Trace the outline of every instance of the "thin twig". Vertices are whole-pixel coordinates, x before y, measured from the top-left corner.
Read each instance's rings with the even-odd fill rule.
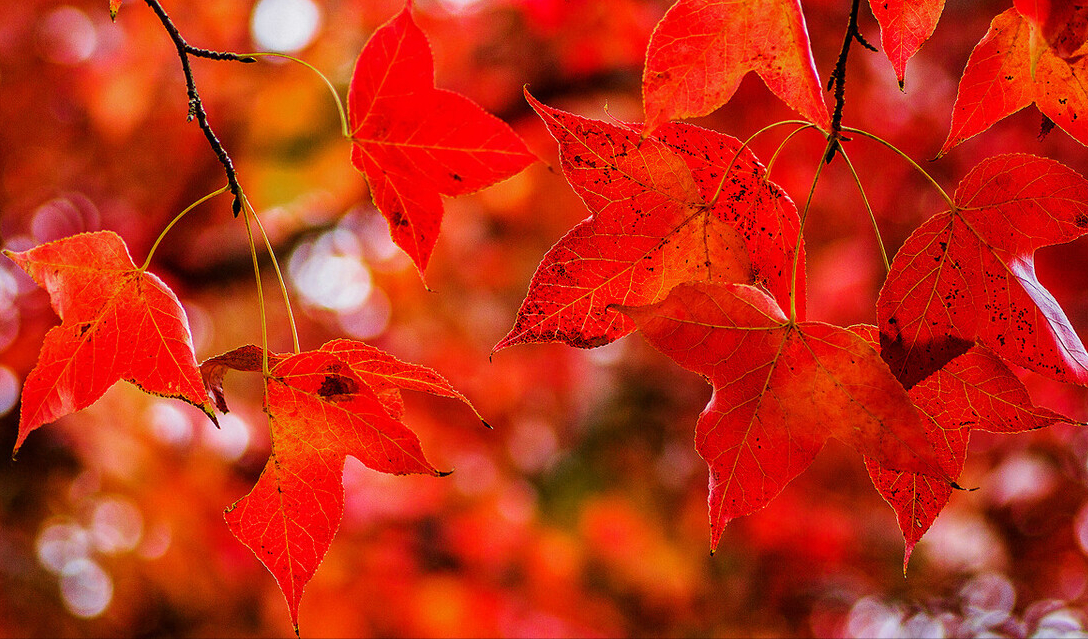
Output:
[[[224,168],[230,191],[234,197],[232,208],[235,218],[241,212],[243,193],[231,159],[211,128],[201,99],[197,91],[189,60],[189,56],[220,60],[244,62],[256,62],[254,58],[226,52],[213,51],[192,46],[187,43],[158,0],[145,0],[146,4],[154,11],[175,45],[185,78],[188,98],[188,118],[191,122],[195,118],[209,143]]]
[[[849,19],[841,50],[828,82],[827,91],[834,90],[835,105],[832,117],[830,143],[824,158],[825,163],[830,163],[839,149],[841,141],[848,141],[843,135],[841,123],[845,101],[846,67],[851,44],[855,41],[874,52],[878,50],[862,36],[858,27],[858,17],[860,6],[860,0],[853,0]]]

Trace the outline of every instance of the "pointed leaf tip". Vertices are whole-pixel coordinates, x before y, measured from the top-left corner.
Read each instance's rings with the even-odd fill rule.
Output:
[[[901,90],[904,84],[905,69],[909,59],[914,56],[924,43],[933,34],[943,11],[945,0],[870,0],[869,4],[873,14],[880,26],[881,47],[892,66]]]
[[[995,432],[1021,432],[1044,427],[1065,420],[1062,416],[1050,410],[1034,407],[1022,382],[993,352],[981,345],[975,345],[967,352],[953,359],[910,389],[909,399],[927,419],[926,428],[936,445],[940,464],[950,479],[940,482],[917,474],[885,470],[873,459],[866,459],[866,465],[875,487],[894,510],[906,544],[906,558],[946,505],[954,490],[964,490],[953,480],[962,472],[971,429]],[[875,346],[878,340],[876,326],[861,326],[850,328]]]

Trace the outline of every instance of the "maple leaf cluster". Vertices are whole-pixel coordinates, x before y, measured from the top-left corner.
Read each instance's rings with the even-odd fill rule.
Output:
[[[677,0],[652,31],[641,81],[645,122],[599,121],[550,107],[525,89],[525,98],[559,146],[560,170],[590,212],[543,256],[511,328],[493,350],[545,341],[593,349],[638,330],[653,347],[710,382],[714,392],[695,425],[695,448],[709,466],[709,502],[712,548],[730,521],[763,508],[809,465],[831,437],[860,452],[875,487],[896,512],[909,554],[957,489],[972,429],[1011,434],[1072,420],[1033,403],[1014,366],[1068,383],[1088,385],[1088,353],[1059,304],[1035,276],[1034,253],[1043,247],[1072,241],[1088,233],[1088,180],[1056,161],[1024,154],[991,156],[966,174],[943,210],[922,223],[897,251],[875,306],[876,324],[844,327],[807,319],[804,209],[800,210],[744,141],[678,120],[707,115],[728,103],[750,70],[803,119],[796,124],[829,138],[827,160],[846,139],[839,109],[829,113],[799,0]],[[185,310],[164,281],[134,263],[120,235],[103,230],[5,254],[47,291],[61,323],[46,334],[37,363],[24,382],[17,450],[33,430],[96,402],[115,381],[126,380],[148,393],[196,405],[214,421],[227,407],[222,381],[229,370],[261,374],[271,442],[269,458],[253,490],[226,510],[227,527],[275,575],[296,629],[301,595],[329,548],[344,511],[343,469],[347,455],[382,473],[445,475],[425,459],[419,438],[404,423],[404,389],[470,402],[437,373],[355,340],[339,339],[288,355],[251,344],[197,363]],[[394,240],[423,277],[440,234],[444,197],[473,193],[519,173],[537,158],[507,124],[461,94],[436,87],[433,55],[409,3],[363,46],[350,81],[344,125],[354,167],[362,174]],[[1088,144],[1081,73],[1088,34],[1086,9],[1071,2],[1018,2],[995,19],[967,63],[942,154],[1031,103],[1072,137]],[[883,48],[902,87],[908,61],[935,30],[944,2],[872,2]]]
[[[877,304],[878,326],[839,327],[804,320],[805,278],[803,242],[796,207],[744,145],[720,133],[668,120],[705,115],[727,103],[745,74],[754,70],[771,90],[812,125],[827,128],[832,121],[823,100],[800,5],[788,0],[740,3],[680,0],[666,14],[651,35],[643,81],[645,123],[640,127],[594,121],[548,107],[525,94],[559,144],[563,173],[593,214],[557,242],[540,263],[512,330],[495,349],[522,343],[556,341],[583,348],[604,345],[637,328],[654,347],[709,381],[715,390],[696,427],[696,449],[710,466],[710,513],[713,548],[729,520],[760,510],[810,464],[829,437],[837,438],[863,455],[875,486],[896,511],[906,543],[904,569],[914,546],[948,501],[963,468],[970,429],[1017,433],[1071,420],[1034,405],[1010,364],[1082,386],[1088,382],[1088,354],[1062,309],[1034,275],[1033,254],[1040,247],[1076,240],[1088,230],[1088,181],[1055,161],[1027,155],[1000,155],[982,162],[964,178],[945,212],[934,215],[909,237],[893,260]],[[1021,50],[1002,49],[1000,59],[1023,65],[1022,84],[1040,58],[1064,69],[1084,41],[1081,12],[1055,2],[1051,11],[1012,9],[996,19],[994,30],[1009,37],[1023,30]],[[968,62],[945,151],[1029,102],[991,104],[1015,93],[996,83],[1013,80],[1004,67],[985,76],[975,59],[994,37],[993,29]],[[918,8],[899,2],[874,7],[886,51],[902,86],[905,63],[934,29],[942,4],[929,2]],[[1076,102],[1067,117],[1051,116],[1076,137]],[[1062,97],[1078,88],[1067,83],[1049,90]],[[965,108],[984,115],[961,124]],[[990,91],[980,98],[974,84],[983,82]]]

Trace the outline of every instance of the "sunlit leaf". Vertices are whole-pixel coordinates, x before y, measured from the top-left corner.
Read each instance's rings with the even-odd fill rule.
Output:
[[[358,58],[349,88],[348,109],[353,165],[366,176],[373,200],[388,222],[393,241],[411,257],[422,276],[438,236],[443,212],[441,195],[453,196],[471,193],[518,173],[536,159],[508,125],[459,93],[435,88],[433,58],[425,35],[412,19],[410,2],[400,13],[373,34]]]
[[[591,120],[544,105],[526,95],[559,143],[563,173],[594,215],[573,228],[545,255],[534,276],[513,328],[495,349],[522,343],[556,341],[579,347],[595,347],[610,342],[634,330],[632,320],[607,307],[612,304],[640,305],[662,300],[672,287],[688,281],[753,283],[767,288],[783,306],[788,306],[798,225],[796,209],[786,194],[765,179],[765,169],[735,138],[686,124],[668,124],[643,141],[635,130],[619,124]],[[798,309],[804,314],[804,262],[802,250],[798,276]]]
[[[122,239],[111,231],[75,235],[22,252],[4,252],[50,294],[51,304],[63,322],[46,333],[37,364],[24,381],[17,451],[29,433],[41,426],[93,404],[118,380],[127,380],[150,394],[180,399],[213,414],[198,371],[186,315],[174,293],[156,276],[136,268]]]

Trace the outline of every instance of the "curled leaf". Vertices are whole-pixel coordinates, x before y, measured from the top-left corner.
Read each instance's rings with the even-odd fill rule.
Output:
[[[980,342],[1005,360],[1062,381],[1088,385],[1088,353],[1059,304],[1036,277],[1033,259],[1037,248],[1074,240],[1088,232],[1088,182],[1076,172],[1053,160],[1027,155],[999,155],[982,161],[964,178],[954,196],[955,207],[928,219],[908,238],[895,257],[877,303],[882,356],[908,389]]]

